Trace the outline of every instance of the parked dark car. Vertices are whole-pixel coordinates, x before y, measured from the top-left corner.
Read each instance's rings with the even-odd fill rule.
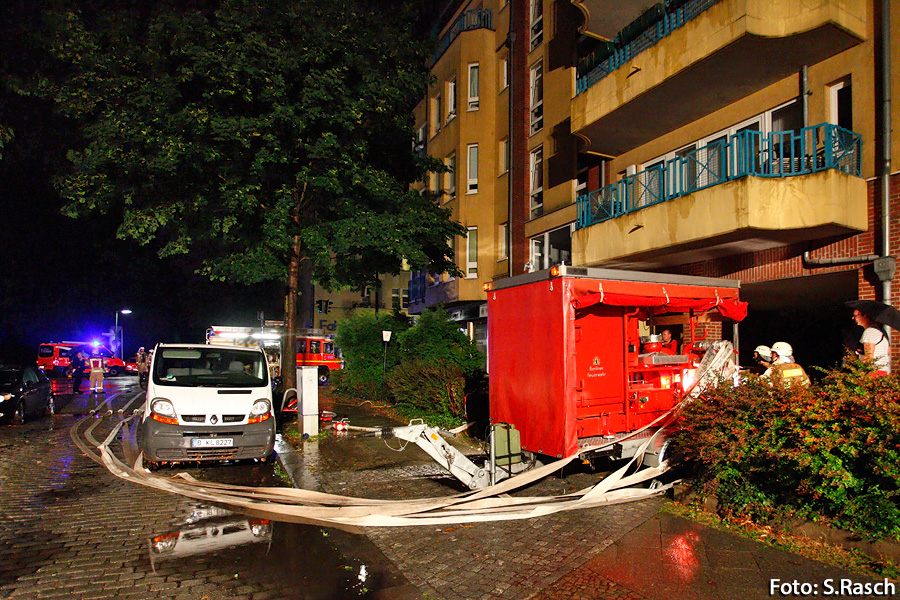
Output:
[[[51,383],[40,369],[30,366],[0,366],[0,420],[6,423],[15,422],[22,423],[30,416],[45,415],[52,415],[56,412]]]

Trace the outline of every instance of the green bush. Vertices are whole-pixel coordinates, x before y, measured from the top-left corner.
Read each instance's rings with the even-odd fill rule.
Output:
[[[411,359],[401,362],[391,373],[389,384],[393,396],[399,404],[422,413],[433,413],[465,418],[465,395],[466,379],[459,367],[447,362],[422,359]]]
[[[400,354],[397,339],[401,333],[410,327],[408,319],[399,313],[368,313],[359,313],[348,319],[339,323],[335,338],[336,345],[341,349],[345,363],[345,369],[333,373],[332,386],[336,392],[359,398],[374,400],[382,390],[383,372],[389,372],[399,361]],[[382,336],[384,330],[392,331],[391,342],[385,346]]]
[[[735,388],[725,384],[685,407],[676,443],[684,459],[698,468],[695,482],[705,495],[716,496],[725,511],[760,519],[772,519],[794,511],[806,517],[826,517],[837,525],[873,537],[900,537],[900,377],[872,377],[871,366],[852,361],[846,368],[826,372],[820,384],[810,387],[772,388],[756,377]]]
[[[370,399],[381,398],[389,401],[403,409],[404,415],[417,414],[446,422],[465,417],[465,390],[469,381],[477,379],[483,372],[485,356],[459,329],[457,324],[449,320],[444,311],[427,310],[412,328],[400,315],[387,316],[359,315],[339,324],[336,341],[344,354],[346,368],[335,375],[333,382],[334,390],[341,394]],[[394,333],[385,358],[381,334],[383,329],[391,329]],[[382,362],[386,362],[387,375],[382,382]]]
[[[427,310],[419,318],[416,325],[398,336],[401,354],[399,365],[392,371],[390,381],[391,390],[397,404],[416,410],[465,419],[465,392],[468,381],[477,378],[483,371],[485,356],[467,336],[460,331],[458,324],[448,319],[445,311]]]
[[[485,356],[478,348],[459,328],[457,323],[449,320],[443,310],[428,309],[420,316],[415,326],[399,334],[398,338],[401,354],[400,360],[421,360],[427,362],[441,362],[458,367],[464,376],[471,377],[480,373],[484,370]]]

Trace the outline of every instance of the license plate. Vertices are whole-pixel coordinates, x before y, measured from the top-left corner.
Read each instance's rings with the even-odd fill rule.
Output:
[[[203,439],[192,439],[192,447],[195,448],[224,447],[233,447],[233,438],[205,438]]]

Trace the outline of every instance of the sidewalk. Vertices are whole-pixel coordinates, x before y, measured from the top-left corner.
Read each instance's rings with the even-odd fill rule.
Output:
[[[367,528],[364,532],[422,594],[418,596],[403,595],[403,599],[418,597],[439,600],[510,599],[522,600],[691,599],[734,600],[781,597],[799,598],[838,597],[875,598],[900,598],[897,586],[873,587],[866,593],[839,595],[841,583],[866,584],[866,578],[660,511],[668,501],[662,497],[587,510],[577,510],[535,519],[438,527]],[[297,450],[283,445],[278,448],[279,459],[297,486],[332,493],[374,498],[405,498],[452,494],[455,481],[434,462],[349,470],[311,470],[303,454],[317,460],[322,453],[334,451],[313,442]],[[597,482],[591,474],[579,473],[565,478],[549,477],[526,490],[530,496],[572,491]],[[335,439],[327,444],[346,444]],[[395,598],[384,594],[382,600]]]

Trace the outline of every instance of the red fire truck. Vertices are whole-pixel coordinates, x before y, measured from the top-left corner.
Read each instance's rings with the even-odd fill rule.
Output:
[[[225,326],[215,326],[208,329],[206,334],[207,344],[227,344],[247,346],[262,346],[269,358],[271,375],[276,376],[280,374],[281,341],[283,334],[283,327],[272,327],[260,328]],[[296,340],[296,366],[317,366],[320,386],[327,384],[330,378],[331,371],[343,368],[343,361],[339,350],[334,345],[333,336],[329,336],[319,329],[306,329],[298,332]]]
[[[343,368],[343,361],[339,350],[335,347],[333,337],[326,336],[322,330],[314,329],[307,329],[297,334],[296,366],[318,366],[319,385],[324,385],[328,383],[331,371]]]
[[[739,281],[560,265],[551,269],[495,281],[488,293],[488,357],[490,384],[490,416],[493,424],[507,424],[517,430],[522,451],[554,458],[570,456],[590,447],[609,442],[643,429],[672,408],[689,386],[704,353],[723,333],[737,345],[737,323],[747,315],[747,304],[739,300]],[[657,336],[664,328],[681,332],[684,345],[676,352],[663,348]],[[629,457],[629,444],[607,444],[603,453]],[[659,444],[648,453],[661,462],[664,448]]]

